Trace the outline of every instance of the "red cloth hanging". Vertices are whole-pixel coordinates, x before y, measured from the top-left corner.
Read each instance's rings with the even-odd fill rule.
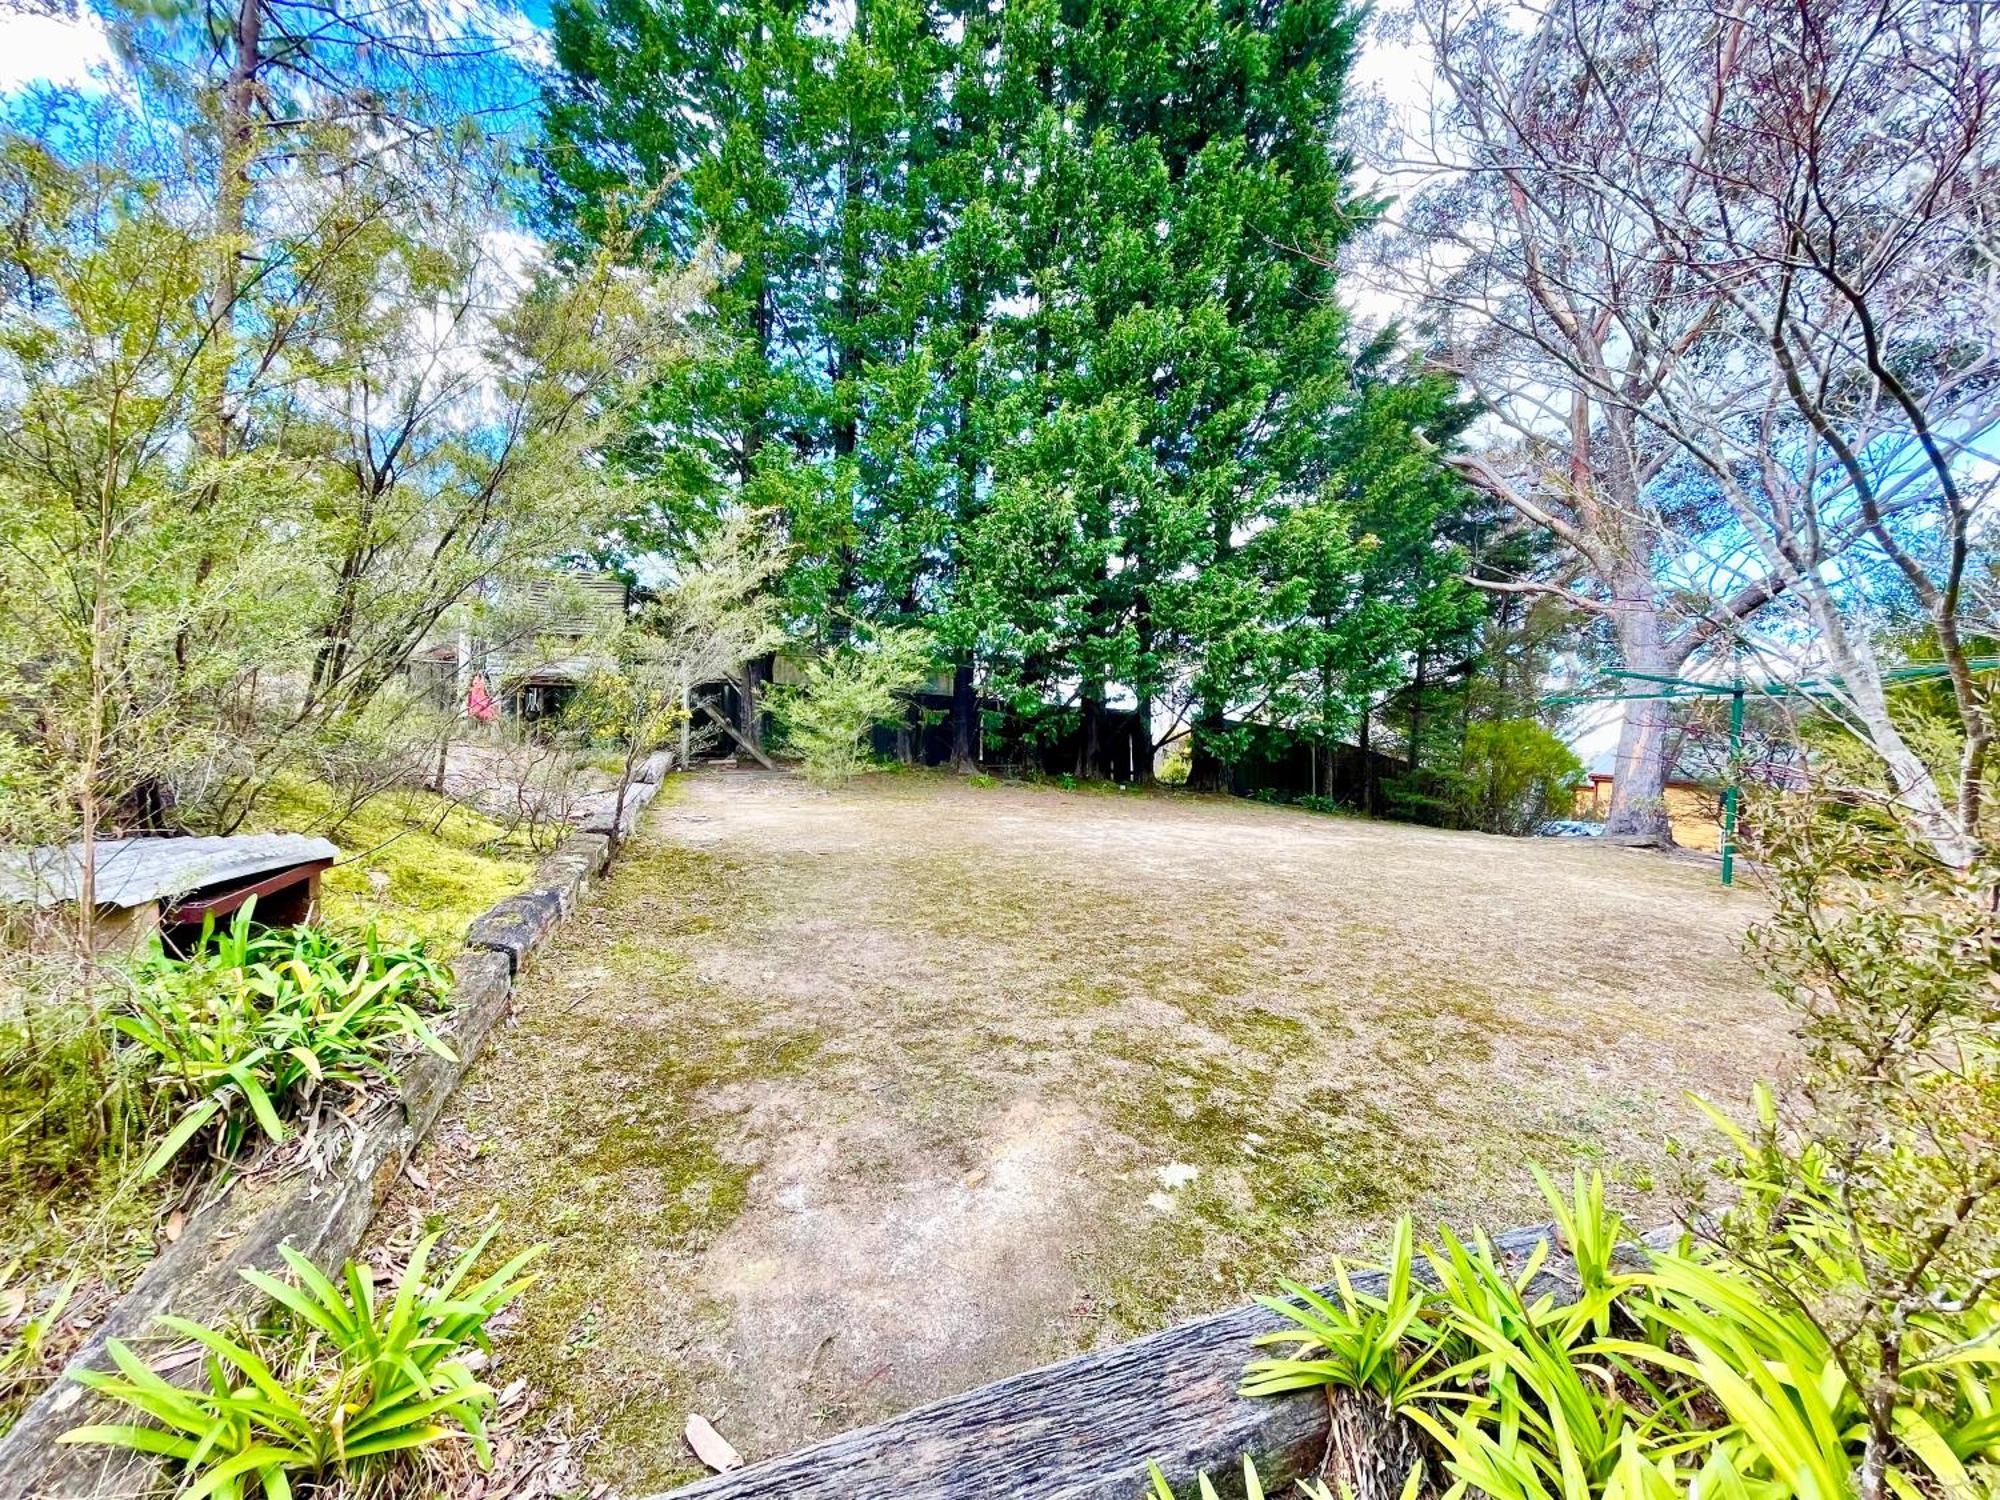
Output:
[[[498,706],[488,689],[482,673],[474,677],[468,694],[467,709],[470,716],[480,723],[491,723],[498,717]]]

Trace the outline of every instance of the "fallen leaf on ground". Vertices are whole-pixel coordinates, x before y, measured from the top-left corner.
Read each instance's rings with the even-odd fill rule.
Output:
[[[155,1374],[166,1375],[195,1364],[200,1360],[204,1352],[200,1345],[190,1344],[171,1351],[148,1363]]]
[[[170,1215],[163,1229],[164,1239],[170,1244],[178,1241],[184,1231],[186,1223],[186,1213],[182,1210],[176,1209]]]
[[[727,1472],[743,1466],[742,1456],[719,1433],[705,1417],[698,1413],[690,1413],[686,1422],[684,1437],[689,1446],[705,1465],[716,1472]]]

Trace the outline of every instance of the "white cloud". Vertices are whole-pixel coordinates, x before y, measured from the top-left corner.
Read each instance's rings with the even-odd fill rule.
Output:
[[[103,92],[115,87],[123,72],[100,18],[86,10],[69,17],[0,10],[0,93],[14,93],[38,82]]]

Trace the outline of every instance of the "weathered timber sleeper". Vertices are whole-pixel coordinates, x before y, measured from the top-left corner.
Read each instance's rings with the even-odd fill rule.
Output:
[[[1268,1494],[1318,1472],[1329,1444],[1329,1407],[1320,1391],[1256,1400],[1236,1395],[1254,1335],[1281,1326],[1272,1314],[1253,1304],[986,1385],[777,1458],[673,1491],[671,1500],[1096,1500],[1137,1500],[1146,1488],[1146,1464],[1156,1461],[1180,1495],[1191,1494],[1195,1475],[1207,1471],[1223,1496],[1240,1496],[1242,1456],[1255,1460]],[[1496,1236],[1495,1249],[1517,1264],[1552,1234],[1546,1224]],[[1567,1262],[1553,1252],[1539,1276],[1555,1286],[1565,1277]],[[1357,1290],[1380,1291],[1381,1276],[1354,1276]]]

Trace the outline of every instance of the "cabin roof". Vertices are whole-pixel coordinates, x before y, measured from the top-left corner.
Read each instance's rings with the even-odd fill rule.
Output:
[[[143,837],[99,840],[95,845],[96,904],[126,908],[307,863],[336,859],[340,849],[327,839],[295,834],[263,834],[225,837]],[[81,842],[28,850],[0,851],[0,900],[44,908],[78,900],[83,886],[84,848]]]

